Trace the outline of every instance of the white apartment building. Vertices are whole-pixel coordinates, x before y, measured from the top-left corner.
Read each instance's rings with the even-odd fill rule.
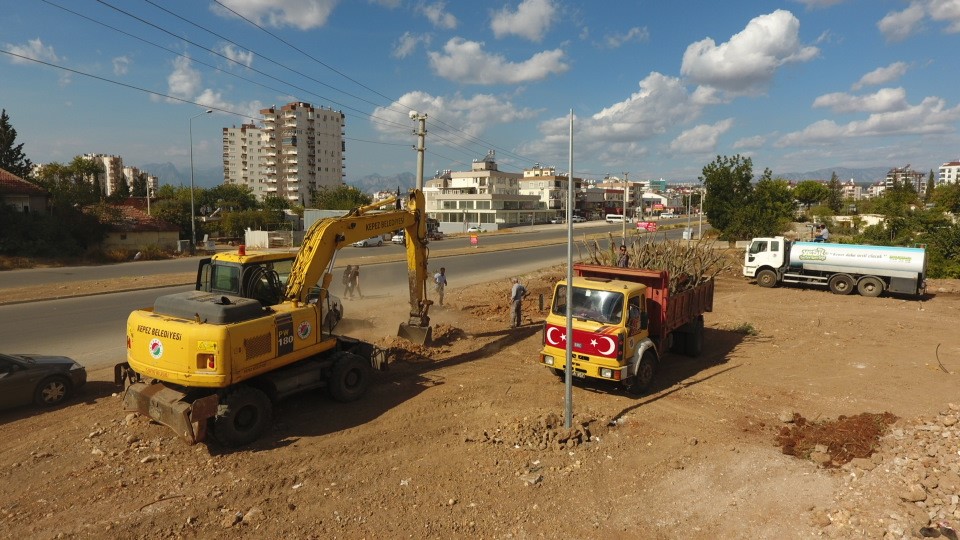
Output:
[[[296,204],[310,205],[310,189],[334,188],[343,184],[345,147],[343,137],[344,113],[325,107],[315,107],[305,102],[292,102],[279,108],[271,107],[260,111],[263,116],[262,125],[248,124],[223,129],[223,148],[224,182],[248,186],[259,201],[269,196],[277,196]]]
[[[222,129],[223,151],[224,183],[229,184],[244,185],[250,188],[252,192],[259,201],[270,195],[277,195],[277,183],[268,184],[261,162],[263,157],[266,138],[266,133],[255,125],[251,123]]]
[[[518,225],[546,222],[557,213],[546,209],[546,205],[541,203],[539,195],[520,195],[519,182],[524,174],[499,171],[495,159],[495,152],[491,151],[482,159],[474,159],[470,171],[446,171],[425,183],[424,193],[428,217],[438,220],[440,231],[446,233],[464,232],[468,227],[478,225],[488,231]]]
[[[151,175],[145,171],[143,171],[137,167],[128,166],[123,168],[123,174],[124,180],[128,185],[132,195],[135,180],[142,175],[145,176],[146,184],[148,191],[153,191],[157,189],[158,185],[158,177]]]
[[[952,184],[960,182],[960,161],[952,161],[942,164],[939,168],[938,178],[936,185],[939,186],[947,184]]]
[[[519,181],[519,195],[534,195],[538,197],[544,208],[556,211],[556,215],[561,215],[565,211],[569,185],[568,175],[557,175],[554,167],[543,167],[538,164],[532,168],[523,170],[523,176]],[[584,181],[579,178],[573,178],[574,193],[574,207],[576,210],[576,199]]]
[[[884,182],[885,188],[891,188],[897,182],[903,185],[907,184],[912,185],[917,193],[922,196],[925,194],[927,185],[926,180],[926,175],[921,172],[912,170],[909,165],[902,167],[895,167],[888,172]]]
[[[860,200],[863,196],[862,186],[856,184],[852,178],[849,181],[841,184],[842,196],[845,199]]]
[[[123,173],[124,167],[122,157],[114,155],[90,153],[82,156],[83,159],[97,162],[103,166],[103,172],[96,177],[99,182],[100,190],[103,195],[109,196],[116,192],[120,183],[125,181]],[[87,179],[93,183],[94,178]]]

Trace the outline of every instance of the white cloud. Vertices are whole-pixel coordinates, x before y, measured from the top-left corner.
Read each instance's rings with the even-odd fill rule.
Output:
[[[628,30],[626,34],[616,34],[608,35],[604,41],[606,46],[613,49],[618,48],[625,43],[632,41],[636,41],[641,42],[649,40],[650,35],[648,29],[645,27],[633,27]]]
[[[670,143],[669,147],[671,151],[687,154],[696,154],[714,152],[716,148],[719,137],[728,131],[732,127],[734,122],[732,117],[713,124],[702,124],[684,131]]]
[[[828,108],[837,113],[861,112],[878,113],[903,110],[909,107],[906,98],[906,91],[902,88],[883,88],[873,94],[862,96],[857,96],[845,93],[832,93],[820,96],[814,99],[813,108]]]
[[[641,141],[653,139],[675,126],[695,119],[700,115],[704,104],[689,93],[679,78],[671,77],[652,71],[646,78],[639,82],[640,89],[621,102],[612,105],[588,117],[576,116],[574,128],[578,154],[591,156],[592,160],[598,162],[621,163],[626,155],[631,159],[648,152]],[[526,155],[545,156],[539,159],[547,161],[558,159],[566,154],[569,118],[565,116],[542,122],[538,127],[541,135],[538,140],[527,145],[520,151]]]
[[[447,79],[461,83],[474,84],[514,84],[540,80],[550,75],[566,72],[570,67],[564,62],[565,53],[559,49],[541,52],[522,62],[509,62],[503,56],[490,54],[483,51],[483,43],[470,41],[457,37],[449,40],[444,46],[444,52],[429,52],[430,64],[436,74]]]
[[[500,10],[492,14],[491,27],[496,38],[501,38],[508,35],[515,35],[536,42],[540,42],[557,18],[557,10],[552,0],[522,0],[515,11],[511,10],[509,6],[505,6]]]
[[[772,13],[754,18],[747,25],[744,30],[732,36],[728,42],[717,45],[711,37],[692,44],[684,52],[681,73],[699,84],[714,86],[736,95],[744,94],[749,95],[761,93],[773,77],[777,69],[785,64],[808,61],[819,55],[819,49],[812,46],[803,46],[799,40],[799,20],[788,11],[778,10]]]
[[[189,58],[180,56],[173,60],[174,68],[167,79],[168,85],[168,94],[174,97],[183,99],[192,100],[198,93],[202,84],[200,72],[192,67],[192,63]]]
[[[445,11],[445,2],[437,2],[432,4],[422,4],[418,6],[418,10],[436,27],[448,30],[456,29],[458,22],[455,16]]]
[[[794,0],[800,3],[805,5],[809,9],[824,8],[829,7],[843,2],[846,0]]]
[[[53,46],[44,46],[40,38],[28,40],[27,44],[19,45],[7,43],[6,49],[15,54],[34,59],[49,62],[55,62],[60,60],[54,50]],[[10,56],[11,62],[15,64],[26,64],[33,63],[28,60]]]
[[[509,99],[489,94],[476,94],[470,97],[465,97],[459,94],[448,97],[431,95],[424,92],[417,91],[407,93],[389,107],[378,107],[371,116],[382,121],[374,120],[373,125],[380,133],[408,135],[413,124],[404,111],[412,109],[429,116],[442,117],[445,125],[463,126],[463,134],[476,138],[493,125],[511,123],[536,117],[537,111],[526,108],[517,108]],[[460,143],[460,135],[445,133],[444,138]]]
[[[936,21],[948,23],[946,31],[950,33],[956,33],[960,32],[960,0],[928,0],[927,7],[930,18]]]
[[[781,147],[796,145],[834,144],[845,139],[861,137],[903,135],[942,134],[956,132],[956,122],[960,121],[960,106],[947,109],[943,99],[935,97],[927,97],[920,104],[895,111],[871,114],[866,120],[854,121],[841,125],[829,120],[822,120],[814,123],[800,131],[786,134],[777,141],[776,146]]]
[[[907,73],[908,65],[904,62],[896,62],[884,67],[878,68],[862,76],[860,80],[852,86],[852,90],[858,90],[865,86],[871,86],[885,84],[900,78]]]
[[[735,141],[732,147],[734,150],[747,149],[756,149],[761,147],[766,143],[767,137],[760,135],[742,138]]]
[[[279,28],[290,26],[302,30],[307,30],[324,26],[339,0],[221,0],[224,5],[259,24]],[[210,9],[218,15],[228,17],[235,16],[215,4]]]
[[[923,6],[918,3],[913,3],[901,12],[890,12],[877,23],[878,28],[888,41],[902,41],[920,29],[925,13]]]
[[[428,46],[430,43],[430,36],[426,34],[420,35],[414,34],[410,32],[405,32],[398,40],[390,56],[397,58],[405,58],[414,52],[418,44],[422,43]]]
[[[254,53],[250,51],[240,49],[231,44],[223,44],[220,48],[220,53],[229,59],[248,68],[250,68],[253,62],[254,57]]]
[[[114,57],[112,61],[113,71],[114,75],[120,76],[128,74],[129,67],[132,61],[129,57],[125,56]]]

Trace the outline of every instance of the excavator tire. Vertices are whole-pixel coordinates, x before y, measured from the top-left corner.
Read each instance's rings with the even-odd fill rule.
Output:
[[[366,392],[370,383],[372,370],[369,361],[358,355],[347,352],[340,352],[337,357],[327,382],[330,395],[337,401],[344,402],[351,402],[360,399]]]
[[[216,415],[212,420],[213,435],[220,444],[229,447],[237,447],[247,445],[260,437],[270,422],[272,415],[272,405],[269,399],[261,390],[248,386],[240,386],[228,392],[221,398]]]

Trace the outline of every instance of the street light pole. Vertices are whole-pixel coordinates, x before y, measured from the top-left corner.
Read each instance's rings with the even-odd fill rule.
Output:
[[[192,130],[192,120],[199,117],[214,112],[210,109],[207,110],[194,116],[189,119],[189,131],[190,153],[191,184],[190,189],[191,217],[191,237],[190,241],[191,253],[195,252],[196,246],[195,208],[194,189],[194,162],[193,153]]]
[[[622,238],[622,245],[626,245],[626,223],[628,214],[627,211],[627,206],[629,197],[629,193],[628,172],[623,172],[624,177],[623,184],[624,190],[623,194],[624,198],[623,205]]]

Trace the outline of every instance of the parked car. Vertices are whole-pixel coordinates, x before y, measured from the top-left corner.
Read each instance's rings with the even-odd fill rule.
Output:
[[[484,232],[484,229],[478,225],[476,226],[472,226],[467,229],[467,233],[480,233]]]
[[[553,224],[561,224],[565,222],[565,219],[561,217],[557,217],[550,219],[550,223]]]
[[[383,246],[383,239],[379,236],[373,237],[358,241],[353,243],[352,246],[357,247]]]
[[[32,403],[42,406],[52,406],[61,403],[86,383],[87,375],[84,366],[69,358],[61,356],[49,356],[30,354],[0,354],[0,408],[7,408]]]
[[[585,217],[575,215],[570,220],[574,223],[582,223],[587,221]]]
[[[392,237],[391,241],[396,244],[401,244],[401,245],[405,243],[405,234],[401,232],[401,233],[396,234]]]

